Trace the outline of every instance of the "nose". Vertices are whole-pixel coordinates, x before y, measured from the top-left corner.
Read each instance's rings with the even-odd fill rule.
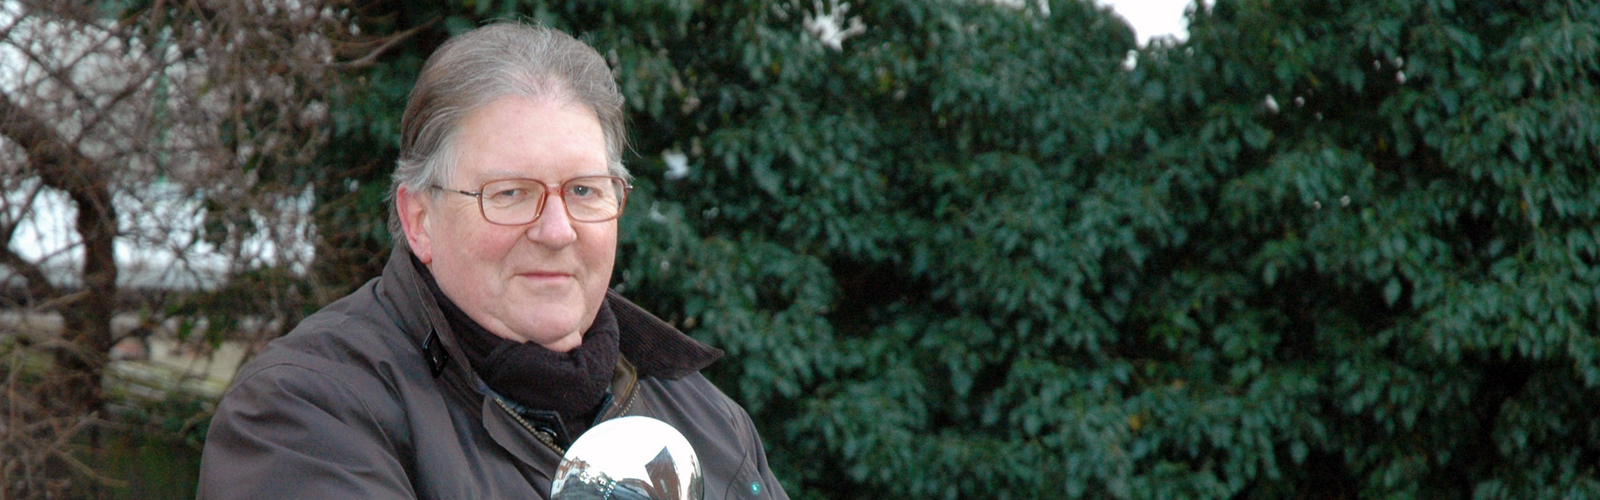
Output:
[[[574,242],[577,237],[573,222],[568,215],[564,200],[558,195],[553,194],[546,198],[546,202],[538,218],[530,224],[526,231],[527,237],[532,241],[551,248],[562,248]]]

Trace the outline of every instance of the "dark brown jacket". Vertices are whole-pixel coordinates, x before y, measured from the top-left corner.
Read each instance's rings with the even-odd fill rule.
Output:
[[[563,452],[548,436],[490,396],[463,356],[437,304],[403,249],[396,249],[381,276],[301,322],[291,333],[272,342],[243,368],[217,408],[204,446],[198,494],[201,499],[524,499],[545,498]],[[640,414],[663,420],[684,433],[694,447],[704,471],[706,499],[788,498],[768,467],[762,444],[747,413],[697,372],[721,353],[688,337],[615,293],[606,297],[618,323],[622,354],[612,386],[613,399],[601,419]]]

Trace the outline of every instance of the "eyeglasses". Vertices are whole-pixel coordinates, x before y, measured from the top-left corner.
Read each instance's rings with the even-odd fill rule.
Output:
[[[540,217],[553,188],[542,182],[529,179],[504,179],[485,183],[476,191],[464,191],[433,185],[434,189],[476,197],[483,217],[491,224],[513,226],[531,223]],[[558,189],[568,216],[575,222],[603,222],[618,218],[623,210],[627,195],[632,188],[622,178],[613,176],[583,176],[564,181]]]

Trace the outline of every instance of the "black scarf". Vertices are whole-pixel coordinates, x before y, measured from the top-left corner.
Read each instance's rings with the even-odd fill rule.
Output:
[[[569,441],[584,432],[597,416],[608,394],[620,353],[618,328],[608,300],[603,302],[590,328],[584,333],[581,345],[565,353],[557,353],[532,342],[516,342],[488,332],[443,294],[428,269],[413,257],[413,263],[424,278],[456,336],[468,363],[492,391],[529,410],[556,413],[560,418],[556,430],[561,441]]]

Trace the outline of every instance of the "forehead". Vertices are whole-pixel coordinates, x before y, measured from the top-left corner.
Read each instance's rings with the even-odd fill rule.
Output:
[[[516,96],[498,98],[470,112],[462,121],[458,130],[456,179],[479,182],[508,178],[529,178],[549,182],[555,182],[582,175],[605,175],[608,168],[604,134],[595,112],[583,105],[551,99],[532,99]]]

